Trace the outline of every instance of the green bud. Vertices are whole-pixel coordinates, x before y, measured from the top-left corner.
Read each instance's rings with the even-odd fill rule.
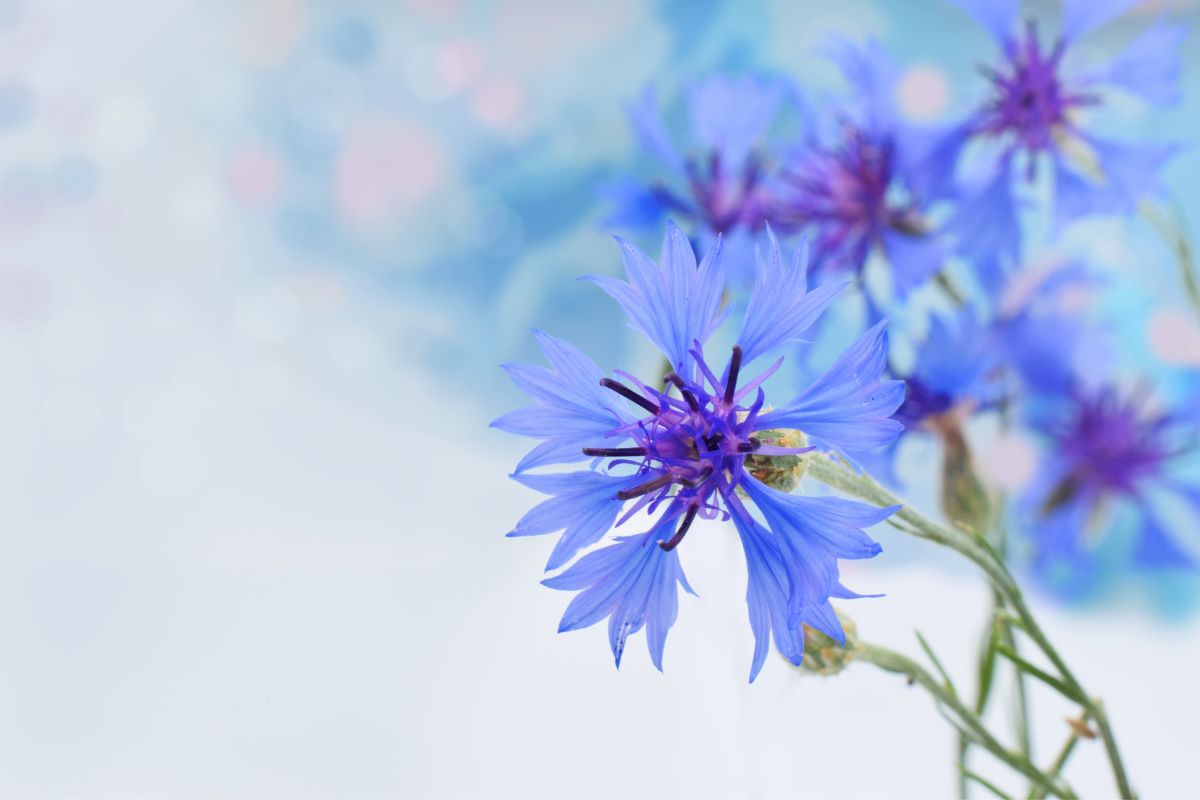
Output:
[[[794,490],[803,476],[806,460],[805,455],[767,456],[752,454],[746,458],[745,467],[759,481],[780,491],[788,493]],[[755,434],[764,444],[793,448],[801,448],[807,446],[807,440],[802,431],[783,429],[762,431]]]
[[[838,674],[852,662],[855,656],[856,627],[853,621],[839,611],[837,615],[842,624],[846,637],[846,643],[844,647],[827,635],[809,626],[804,626],[805,651],[801,667],[805,671],[820,675],[827,676]]]
[[[947,518],[957,526],[971,533],[981,534],[988,529],[990,505],[986,489],[975,471],[970,450],[961,432],[956,426],[943,431],[943,454],[941,492],[941,507]]]

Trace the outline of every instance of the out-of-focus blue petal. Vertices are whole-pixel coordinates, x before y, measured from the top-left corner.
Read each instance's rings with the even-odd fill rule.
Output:
[[[897,168],[914,195],[925,201],[929,201],[949,196],[957,192],[956,171],[961,151],[968,137],[969,123],[961,123],[938,130],[902,126],[898,128],[900,145],[896,149]]]
[[[673,521],[657,524],[649,534],[619,538],[612,544],[587,554],[558,576],[542,580],[543,584],[553,588],[580,592],[568,606],[560,622],[559,631],[563,632],[587,627],[609,617],[609,639],[616,664],[619,668],[627,637],[647,626],[648,645],[654,665],[661,671],[663,649],[667,633],[678,617],[677,584],[689,591],[676,551],[664,551],[658,544],[671,529]]]
[[[1179,49],[1187,34],[1187,29],[1182,26],[1160,22],[1143,31],[1114,59],[1093,75],[1095,79],[1120,87],[1148,101],[1168,106],[1179,101],[1180,95],[1179,83],[1180,71]]]
[[[737,77],[713,76],[689,86],[688,97],[693,136],[700,148],[717,153],[725,168],[737,170],[749,154],[765,135],[778,114],[784,94],[783,86],[776,81],[753,75],[742,75]]]
[[[640,228],[659,225],[666,210],[659,196],[649,187],[631,178],[626,177],[602,186],[599,192],[600,198],[610,207],[610,213],[602,222],[603,226],[611,228]]]
[[[807,292],[807,241],[796,250],[790,269],[784,266],[780,246],[773,232],[768,228],[766,232],[768,245],[766,256],[760,252],[757,257],[758,267],[753,291],[745,313],[737,342],[742,346],[745,364],[777,348],[803,341],[801,337],[820,316],[831,301],[847,284],[828,284]]]
[[[1107,182],[1131,199],[1130,206],[1136,205],[1136,200],[1159,189],[1158,175],[1163,165],[1179,152],[1179,146],[1171,143],[1146,143],[1120,142],[1089,136],[1087,140],[1094,149]]]
[[[522,484],[552,497],[540,503],[524,515],[508,535],[514,537],[538,535],[564,530],[547,563],[546,570],[554,570],[563,566],[580,550],[600,540],[611,528],[624,503],[617,497],[617,492],[642,480],[640,476],[615,477],[604,473],[586,470],[568,473],[543,475],[526,474],[513,476]]]
[[[632,327],[654,344],[666,355],[674,370],[682,376],[689,377],[693,374],[693,358],[689,352],[697,341],[703,343],[719,323],[724,279],[719,262],[720,243],[707,253],[698,268],[691,245],[675,224],[669,221],[659,266],[634,245],[618,237],[628,282],[601,276],[590,277],[621,305]]]
[[[1133,556],[1134,562],[1139,566],[1152,569],[1169,568],[1193,568],[1197,566],[1195,558],[1171,538],[1160,521],[1144,502],[1139,508],[1142,518],[1141,530],[1135,545]]]
[[[1093,591],[1100,577],[1094,553],[1081,545],[1089,514],[1090,501],[1081,497],[1064,505],[1032,523],[1029,529],[1033,540],[1034,552],[1032,568],[1043,587],[1065,599],[1076,600],[1084,597]]]
[[[973,16],[999,43],[1003,44],[1013,33],[1017,23],[1021,5],[1020,0],[955,0],[956,4],[965,11]]]
[[[1017,217],[1016,200],[1013,195],[1008,167],[1006,163],[999,167],[991,177],[961,199],[957,210],[946,225],[945,231],[956,240],[959,252],[991,258],[1002,256],[1008,264],[1018,263],[1021,245],[1021,232]]]
[[[902,299],[914,288],[939,271],[945,262],[947,254],[946,242],[934,235],[911,235],[889,229],[884,235],[883,245],[889,264],[896,299]]]
[[[508,364],[503,367],[514,382],[535,400],[535,405],[505,414],[492,422],[492,426],[511,433],[548,440],[529,453],[516,468],[518,473],[535,466],[583,460],[582,447],[594,445],[613,429],[634,422],[623,400],[599,386],[604,374],[593,361],[569,343],[539,331],[533,331],[551,368],[522,364]]]
[[[627,107],[627,113],[632,127],[642,147],[673,172],[680,173],[684,172],[684,159],[672,142],[663,120],[653,85],[647,85],[639,97]]]
[[[872,38],[859,42],[840,34],[835,34],[828,37],[820,48],[824,55],[836,64],[855,91],[850,107],[856,114],[858,123],[871,128],[892,127],[896,121],[894,94],[898,77],[898,69],[888,53],[878,40]]]
[[[1063,0],[1061,35],[1067,39],[1076,39],[1086,35],[1126,12],[1137,4],[1138,0]]]
[[[763,428],[795,428],[806,433],[817,443],[846,455],[887,445],[901,432],[902,425],[890,417],[904,400],[903,381],[880,380],[886,365],[887,337],[884,320],[877,324],[843,352],[827,372],[791,401],[760,417]]]
[[[1055,158],[1054,163],[1055,186],[1054,197],[1054,212],[1055,228],[1060,230],[1083,217],[1123,212],[1135,199],[1128,196],[1111,184],[1098,183],[1070,168],[1064,159]]]

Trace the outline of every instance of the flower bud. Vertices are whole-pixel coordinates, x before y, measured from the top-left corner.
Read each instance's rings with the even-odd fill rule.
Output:
[[[827,676],[838,674],[853,661],[855,655],[856,627],[853,621],[838,610],[837,615],[842,624],[846,637],[846,643],[844,647],[827,635],[807,625],[804,626],[805,649],[801,669],[815,674]]]
[[[800,455],[768,456],[753,454],[746,458],[745,463],[746,469],[759,481],[782,492],[789,493],[794,490],[803,476],[806,456]],[[801,431],[781,429],[760,432],[756,435],[766,445],[799,448],[807,447],[807,439]]]

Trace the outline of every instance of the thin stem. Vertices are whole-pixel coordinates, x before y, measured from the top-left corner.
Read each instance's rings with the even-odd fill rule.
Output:
[[[947,711],[966,734],[982,747],[1013,769],[1025,776],[1049,794],[1060,798],[1073,798],[1072,793],[1045,775],[1026,757],[1020,753],[1008,749],[991,734],[979,719],[977,715],[963,704],[950,688],[938,680],[920,665],[900,653],[875,645],[860,641],[854,644],[854,652],[857,660],[873,664],[886,671],[906,676],[910,683],[918,685],[929,693],[940,707]]]
[[[985,540],[941,526],[905,505],[895,515],[910,526],[912,535],[947,546],[969,559],[983,571],[1014,614],[1019,625],[1053,665],[1061,680],[1063,694],[1080,705],[1095,721],[1100,733],[1119,793],[1122,798],[1135,798],[1110,724],[1101,703],[1088,695],[1040,626],[1027,605],[1021,591],[999,555]],[[901,501],[866,474],[855,472],[824,457],[812,457],[807,460],[806,473],[815,479],[881,506],[903,505]]]

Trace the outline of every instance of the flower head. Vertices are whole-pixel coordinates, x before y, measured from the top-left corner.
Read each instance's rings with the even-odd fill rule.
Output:
[[[656,160],[660,172],[650,184],[629,178],[607,188],[614,208],[605,223],[611,226],[658,226],[666,213],[687,223],[690,232],[710,246],[718,234],[740,245],[750,243],[772,217],[773,200],[769,173],[771,157],[765,146],[768,132],[782,112],[786,93],[784,83],[761,76],[745,75],[733,77],[713,76],[694,83],[687,88],[687,136],[675,137],[668,131],[653,86],[648,86],[629,110],[630,122],[644,151]]]
[[[1032,181],[1047,166],[1053,175],[1055,220],[1059,226],[1089,214],[1130,213],[1141,198],[1158,190],[1157,171],[1177,149],[1171,144],[1115,142],[1097,134],[1080,112],[1104,107],[1115,89],[1156,104],[1172,103],[1178,96],[1178,50],[1184,36],[1183,28],[1161,23],[1148,28],[1112,61],[1087,70],[1069,65],[1078,40],[1132,7],[1132,0],[1064,0],[1062,21],[1057,37],[1044,40],[1035,21],[1018,22],[1020,3],[1015,0],[959,0],[991,33],[1001,48],[998,59],[981,69],[989,82],[987,98],[970,117],[947,133],[931,169],[944,175],[953,172],[964,144],[978,140],[993,157],[965,192],[969,200],[947,226],[963,246],[982,256],[1004,255],[1011,262],[1018,260],[1020,241],[1016,220],[1018,201],[1011,184],[1017,179]]]
[[[812,237],[821,270],[861,273],[872,250],[882,251],[889,265],[895,294],[902,295],[940,269],[948,253],[929,216],[918,175],[911,170],[921,137],[901,122],[892,104],[898,70],[877,42],[857,43],[835,38],[827,50],[854,89],[855,97],[838,111],[839,124],[831,135],[811,134],[807,144],[795,152],[782,169],[775,221],[786,228],[806,230]]]
[[[624,308],[632,327],[661,349],[672,368],[663,381],[648,383],[620,370],[606,377],[582,354],[543,334],[543,347],[555,370],[521,366],[507,369],[537,403],[496,420],[495,427],[546,440],[519,464],[516,479],[552,496],[520,520],[512,536],[564,531],[547,567],[553,570],[604,537],[609,528],[652,516],[647,532],[623,537],[588,553],[544,584],[578,592],[559,626],[564,632],[609,618],[610,643],[619,666],[627,636],[645,627],[653,661],[660,669],[664,639],[677,614],[677,586],[690,591],[677,552],[697,519],[732,519],[741,537],[749,568],[748,604],[757,644],[750,679],[760,670],[773,633],[778,648],[796,665],[803,659],[804,623],[840,640],[843,632],[828,599],[857,596],[840,585],[837,560],[872,557],[880,548],[862,531],[893,512],[836,498],[791,496],[760,482],[765,460],[793,458],[820,449],[851,453],[889,443],[901,428],[890,416],[904,395],[902,383],[880,379],[886,359],[886,336],[880,323],[849,348],[829,371],[798,396],[769,410],[763,384],[780,366],[782,357],[765,368],[752,366],[773,351],[795,344],[842,287],[824,286],[809,292],[803,251],[787,268],[772,235],[735,343],[718,361],[705,352],[705,343],[723,318],[720,301],[723,285],[719,243],[698,265],[688,240],[669,224],[660,265],[620,239],[627,280],[592,278]],[[591,459],[591,469],[567,474],[526,475],[530,466]]]
[[[1049,444],[1045,465],[1025,500],[1036,521],[1037,566],[1046,575],[1054,576],[1065,590],[1082,591],[1087,585],[1092,564],[1089,548],[1121,509],[1130,509],[1137,522],[1137,534],[1131,555],[1135,563],[1144,567],[1197,566],[1187,547],[1166,533],[1159,510],[1163,498],[1173,495],[1200,517],[1200,489],[1179,481],[1175,475],[1178,459],[1195,449],[1196,429],[1180,415],[1149,409],[1142,397],[1107,386],[1086,390],[1076,387],[1034,422]]]

